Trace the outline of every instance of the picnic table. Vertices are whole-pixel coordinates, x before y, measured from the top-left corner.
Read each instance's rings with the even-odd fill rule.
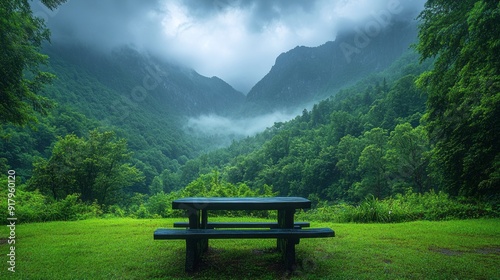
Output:
[[[299,243],[300,238],[309,238],[332,237],[336,234],[330,228],[322,228],[302,229],[311,225],[307,222],[294,222],[294,216],[296,209],[306,209],[311,207],[311,202],[305,198],[297,197],[246,197],[224,198],[220,197],[208,198],[195,197],[191,198],[184,198],[173,201],[172,209],[184,209],[190,221],[174,223],[174,227],[186,229],[157,229],[154,233],[154,240],[175,239],[186,239],[186,259],[185,268],[187,272],[195,270],[200,261],[201,256],[208,248],[208,239],[259,238],[276,238],[278,250],[282,253],[286,269],[292,270],[295,264],[295,245]],[[213,210],[247,210],[251,211],[264,210],[278,210],[277,222],[236,222],[229,223],[208,221],[208,212]]]

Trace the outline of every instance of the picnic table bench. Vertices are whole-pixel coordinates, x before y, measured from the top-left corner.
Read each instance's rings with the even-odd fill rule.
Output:
[[[274,229],[279,228],[279,224],[276,222],[208,222],[206,227],[207,229],[222,228],[267,228]],[[293,227],[299,229],[305,227],[310,227],[310,222],[295,222]],[[176,222],[173,224],[174,228],[189,228],[189,222]]]
[[[208,239],[277,239],[277,247],[282,254],[286,269],[292,270],[295,263],[295,245],[299,244],[300,238],[319,238],[336,236],[331,228],[320,228],[302,229],[311,225],[307,222],[294,222],[294,214],[296,209],[303,209],[310,208],[311,202],[306,199],[298,197],[273,197],[271,198],[187,198],[176,200],[172,203],[172,209],[185,209],[189,218],[189,222],[180,222],[174,223],[174,227],[186,229],[176,229],[172,228],[158,229],[154,232],[154,240],[182,239],[186,241],[186,257],[185,268],[187,272],[195,270],[200,261],[201,256],[208,248]],[[208,210],[278,210],[278,222],[208,222]]]

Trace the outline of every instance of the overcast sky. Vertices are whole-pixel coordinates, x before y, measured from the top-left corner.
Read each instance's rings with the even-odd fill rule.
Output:
[[[70,0],[53,12],[34,5],[35,14],[45,19],[52,33],[52,41],[54,45],[62,41],[80,41],[106,50],[126,44],[181,63],[208,77],[217,76],[223,79],[237,89],[246,94],[255,83],[268,73],[278,55],[299,45],[306,46],[316,46],[335,39],[337,32],[344,28],[362,27],[365,22],[376,20],[377,15],[389,15],[394,18],[404,16],[414,18],[423,7],[424,0]]]

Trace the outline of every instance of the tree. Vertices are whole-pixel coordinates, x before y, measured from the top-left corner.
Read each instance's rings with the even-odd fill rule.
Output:
[[[403,192],[405,188],[411,188],[420,193],[428,191],[429,187],[429,182],[427,174],[428,160],[427,154],[430,149],[427,136],[423,126],[413,128],[410,123],[399,124],[390,134],[388,144],[388,148],[385,157],[388,168],[388,176],[391,181],[393,190]]]
[[[288,131],[280,133],[272,138],[269,142],[266,143],[265,147],[266,157],[271,160],[275,165],[279,160],[287,156],[289,152],[290,144],[290,136]]]
[[[393,128],[398,121],[402,120],[410,122],[413,126],[418,126],[422,113],[425,112],[425,104],[427,97],[415,85],[416,75],[407,75],[396,81],[387,95],[386,100],[388,107],[393,114],[386,113],[383,124],[389,124],[387,127]]]
[[[387,163],[385,157],[387,142],[387,131],[380,128],[375,128],[366,132],[365,132],[362,139],[366,145],[360,155],[358,160],[359,164],[356,170],[360,173],[362,180],[354,184],[353,195],[359,198],[363,198],[369,195],[373,195],[377,198],[381,199],[390,194],[390,191],[388,187],[388,181],[386,175],[386,169]]]
[[[115,203],[125,188],[143,180],[142,173],[135,167],[128,164],[132,153],[128,153],[125,139],[116,139],[113,132],[99,132],[95,130],[90,132],[88,139],[78,137],[71,134],[59,139],[55,144],[50,159],[41,159],[34,164],[34,174],[28,183],[31,189],[37,189],[58,199],[66,197],[68,194],[79,193],[83,201],[91,202],[95,200],[104,205]]]
[[[500,182],[498,169],[500,158],[499,152],[500,112],[500,40],[500,32],[497,32],[500,25],[500,2],[493,0],[429,0],[419,17],[421,21],[419,35],[420,41],[416,47],[423,59],[437,57],[432,70],[425,73],[419,78],[418,85],[428,92],[426,120],[431,139],[435,145],[434,152],[434,165],[439,166],[442,174],[444,188],[452,195],[495,195]]]
[[[0,48],[2,52],[0,56],[0,98],[0,123],[10,123],[22,125],[36,119],[34,112],[45,113],[51,104],[48,99],[37,94],[41,89],[43,85],[48,83],[54,78],[53,74],[39,70],[39,65],[45,63],[48,57],[39,52],[42,42],[49,39],[50,34],[42,19],[34,17],[29,4],[27,0],[4,0],[0,5]],[[41,0],[48,8],[53,9],[67,0]]]
[[[77,137],[73,135],[69,135],[57,141],[52,151],[52,155],[50,159],[41,158],[35,161],[34,164],[33,176],[28,182],[29,187],[31,190],[38,189],[43,193],[51,196],[56,199],[62,199],[69,194],[77,193],[81,193],[78,187],[77,179],[73,174],[76,168],[75,164],[79,164],[82,159],[81,150],[78,149],[84,145],[83,139]]]
[[[338,160],[336,164],[336,167],[340,173],[338,181],[329,188],[329,193],[328,195],[331,199],[336,200],[346,197],[348,190],[351,190],[356,182],[361,179],[358,171],[359,159],[361,153],[364,147],[360,139],[347,134],[339,142],[335,155]]]

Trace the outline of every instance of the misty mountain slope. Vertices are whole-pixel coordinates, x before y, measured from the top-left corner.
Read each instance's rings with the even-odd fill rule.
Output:
[[[51,63],[59,63],[60,67],[58,71],[65,75],[64,68],[78,67],[79,71],[84,71],[103,85],[117,92],[120,96],[111,104],[106,104],[117,114],[126,114],[126,108],[146,105],[155,110],[164,111],[169,114],[192,115],[215,113],[224,115],[228,108],[237,108],[244,102],[244,95],[217,77],[208,78],[199,74],[194,70],[170,64],[154,57],[140,53],[130,48],[126,47],[114,50],[111,54],[104,54],[79,45],[56,46],[46,46],[44,50],[51,58]],[[74,73],[69,79],[78,80],[78,73]]]
[[[367,31],[359,28],[339,34],[336,40],[317,47],[308,47],[300,46],[280,55],[276,60],[275,64],[267,75],[255,85],[247,95],[246,108],[267,110],[291,108],[319,100],[332,94],[335,90],[352,84],[371,73],[382,71],[393,62],[415,42],[417,31],[415,23],[406,21],[407,22],[397,22],[377,33]]]

